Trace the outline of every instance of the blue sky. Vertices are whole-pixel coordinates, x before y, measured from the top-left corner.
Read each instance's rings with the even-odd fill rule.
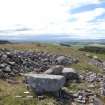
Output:
[[[7,38],[9,37],[13,39],[17,39],[25,37],[31,37],[41,35],[46,35],[44,34],[51,35],[63,35],[66,37],[76,37],[85,39],[90,38],[105,38],[105,0],[0,0],[0,34],[1,38]]]

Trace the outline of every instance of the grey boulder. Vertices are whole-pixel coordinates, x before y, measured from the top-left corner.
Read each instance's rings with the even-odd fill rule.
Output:
[[[79,81],[79,76],[77,72],[76,73],[75,69],[71,68],[64,68],[62,72],[62,74],[66,79],[67,80],[75,80]]]
[[[62,73],[63,67],[64,66],[57,65],[55,66],[54,66],[44,72],[45,74],[49,74],[60,75]]]
[[[6,66],[8,67],[5,67],[3,71],[7,73],[10,73],[11,71],[11,70],[10,66]]]
[[[56,75],[41,74],[26,74],[24,75],[26,78],[26,80],[30,87],[37,93],[51,92],[55,92],[59,90],[61,88],[62,88],[65,83],[65,79],[64,76]]]
[[[74,63],[72,61],[72,60],[67,57],[63,56],[60,56],[56,58],[56,60],[57,64],[62,65],[66,65]]]

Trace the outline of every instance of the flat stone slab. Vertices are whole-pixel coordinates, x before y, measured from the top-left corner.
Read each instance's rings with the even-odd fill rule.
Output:
[[[63,73],[76,73],[75,69],[71,68],[64,68],[62,72]]]
[[[62,74],[63,66],[59,65],[55,65],[57,66],[54,66],[44,72],[46,74],[61,75]]]
[[[62,88],[65,83],[65,77],[64,76],[56,75],[41,74],[25,74],[25,76],[27,80],[27,82],[30,86],[31,87],[37,92],[41,93],[46,92],[53,92],[57,91],[61,88]]]

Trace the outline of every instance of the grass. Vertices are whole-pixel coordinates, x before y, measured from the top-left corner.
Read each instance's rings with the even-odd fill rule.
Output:
[[[88,65],[88,62],[90,58],[84,55],[88,52],[82,52],[77,49],[81,47],[74,46],[69,48],[69,47],[60,46],[58,45],[45,44],[41,45],[43,44],[37,44],[31,43],[33,44],[12,44],[0,45],[0,48],[6,48],[11,49],[24,50],[41,51],[45,51],[56,54],[61,54],[62,56],[62,54],[67,56],[71,56],[79,59],[79,63],[77,64],[70,65],[69,67],[71,67],[75,68],[78,72],[84,72],[91,71],[96,72],[100,72],[102,71],[94,66],[92,66]],[[39,98],[35,97],[31,99],[27,99],[25,98],[26,96],[24,93],[24,91],[27,91],[27,89],[25,85],[26,84],[20,83],[15,85],[9,84],[5,81],[1,80],[0,81],[0,105],[70,105],[70,103],[64,103],[66,104],[57,101],[54,97],[50,96],[46,96],[48,97],[42,100],[38,100],[38,99]],[[86,88],[87,87],[83,87],[87,85],[84,83],[79,84],[73,83],[71,84],[69,84],[68,89],[71,91],[77,91],[82,88]],[[104,59],[105,59],[105,55],[99,54],[90,53],[88,54],[96,55],[101,58]],[[22,98],[18,98],[14,97],[16,96],[18,95],[22,96]],[[16,79],[22,81],[21,77]],[[33,95],[33,93],[30,93],[30,95]]]
[[[46,96],[48,97],[42,100],[38,100],[38,99],[39,98],[35,97],[31,99],[25,99],[26,96],[24,95],[24,91],[28,91],[27,90],[25,86],[26,85],[22,83],[14,85],[10,84],[9,85],[6,81],[0,80],[0,105],[64,105],[64,103],[60,102],[57,101],[54,97],[48,96]],[[74,52],[75,52],[71,47],[70,49],[66,47],[62,47],[57,45],[43,44],[45,45],[29,44],[7,44],[5,45],[0,45],[0,48],[17,49],[15,50],[25,50],[40,51],[45,51],[53,53],[59,54],[63,55],[62,54],[69,56],[71,55],[74,56]],[[17,98],[15,97],[19,95],[20,96],[22,96],[22,98]],[[69,105],[69,103],[66,104],[66,101],[65,104],[65,105]],[[29,94],[33,95],[32,93]],[[19,80],[21,80],[20,78]],[[18,78],[17,79],[18,81]]]
[[[25,91],[28,91],[24,83],[14,84],[15,85],[11,84],[8,84],[6,81],[0,80],[0,105],[57,105],[57,104],[56,100],[52,97],[48,97],[43,100],[39,101],[41,100],[38,100],[38,98],[33,95],[34,94],[30,92],[30,94],[27,95],[32,95],[33,96],[35,97],[34,98],[27,99],[27,97],[26,99],[27,94],[24,94]],[[15,97],[17,96],[22,96],[20,97]]]

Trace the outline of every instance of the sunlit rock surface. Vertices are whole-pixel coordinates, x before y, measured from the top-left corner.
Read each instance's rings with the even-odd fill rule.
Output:
[[[27,82],[30,86],[32,88],[37,92],[41,93],[46,92],[53,92],[57,91],[61,88],[62,88],[65,83],[65,78],[64,77],[59,75],[55,75],[41,74],[25,74],[25,76],[27,80]]]

